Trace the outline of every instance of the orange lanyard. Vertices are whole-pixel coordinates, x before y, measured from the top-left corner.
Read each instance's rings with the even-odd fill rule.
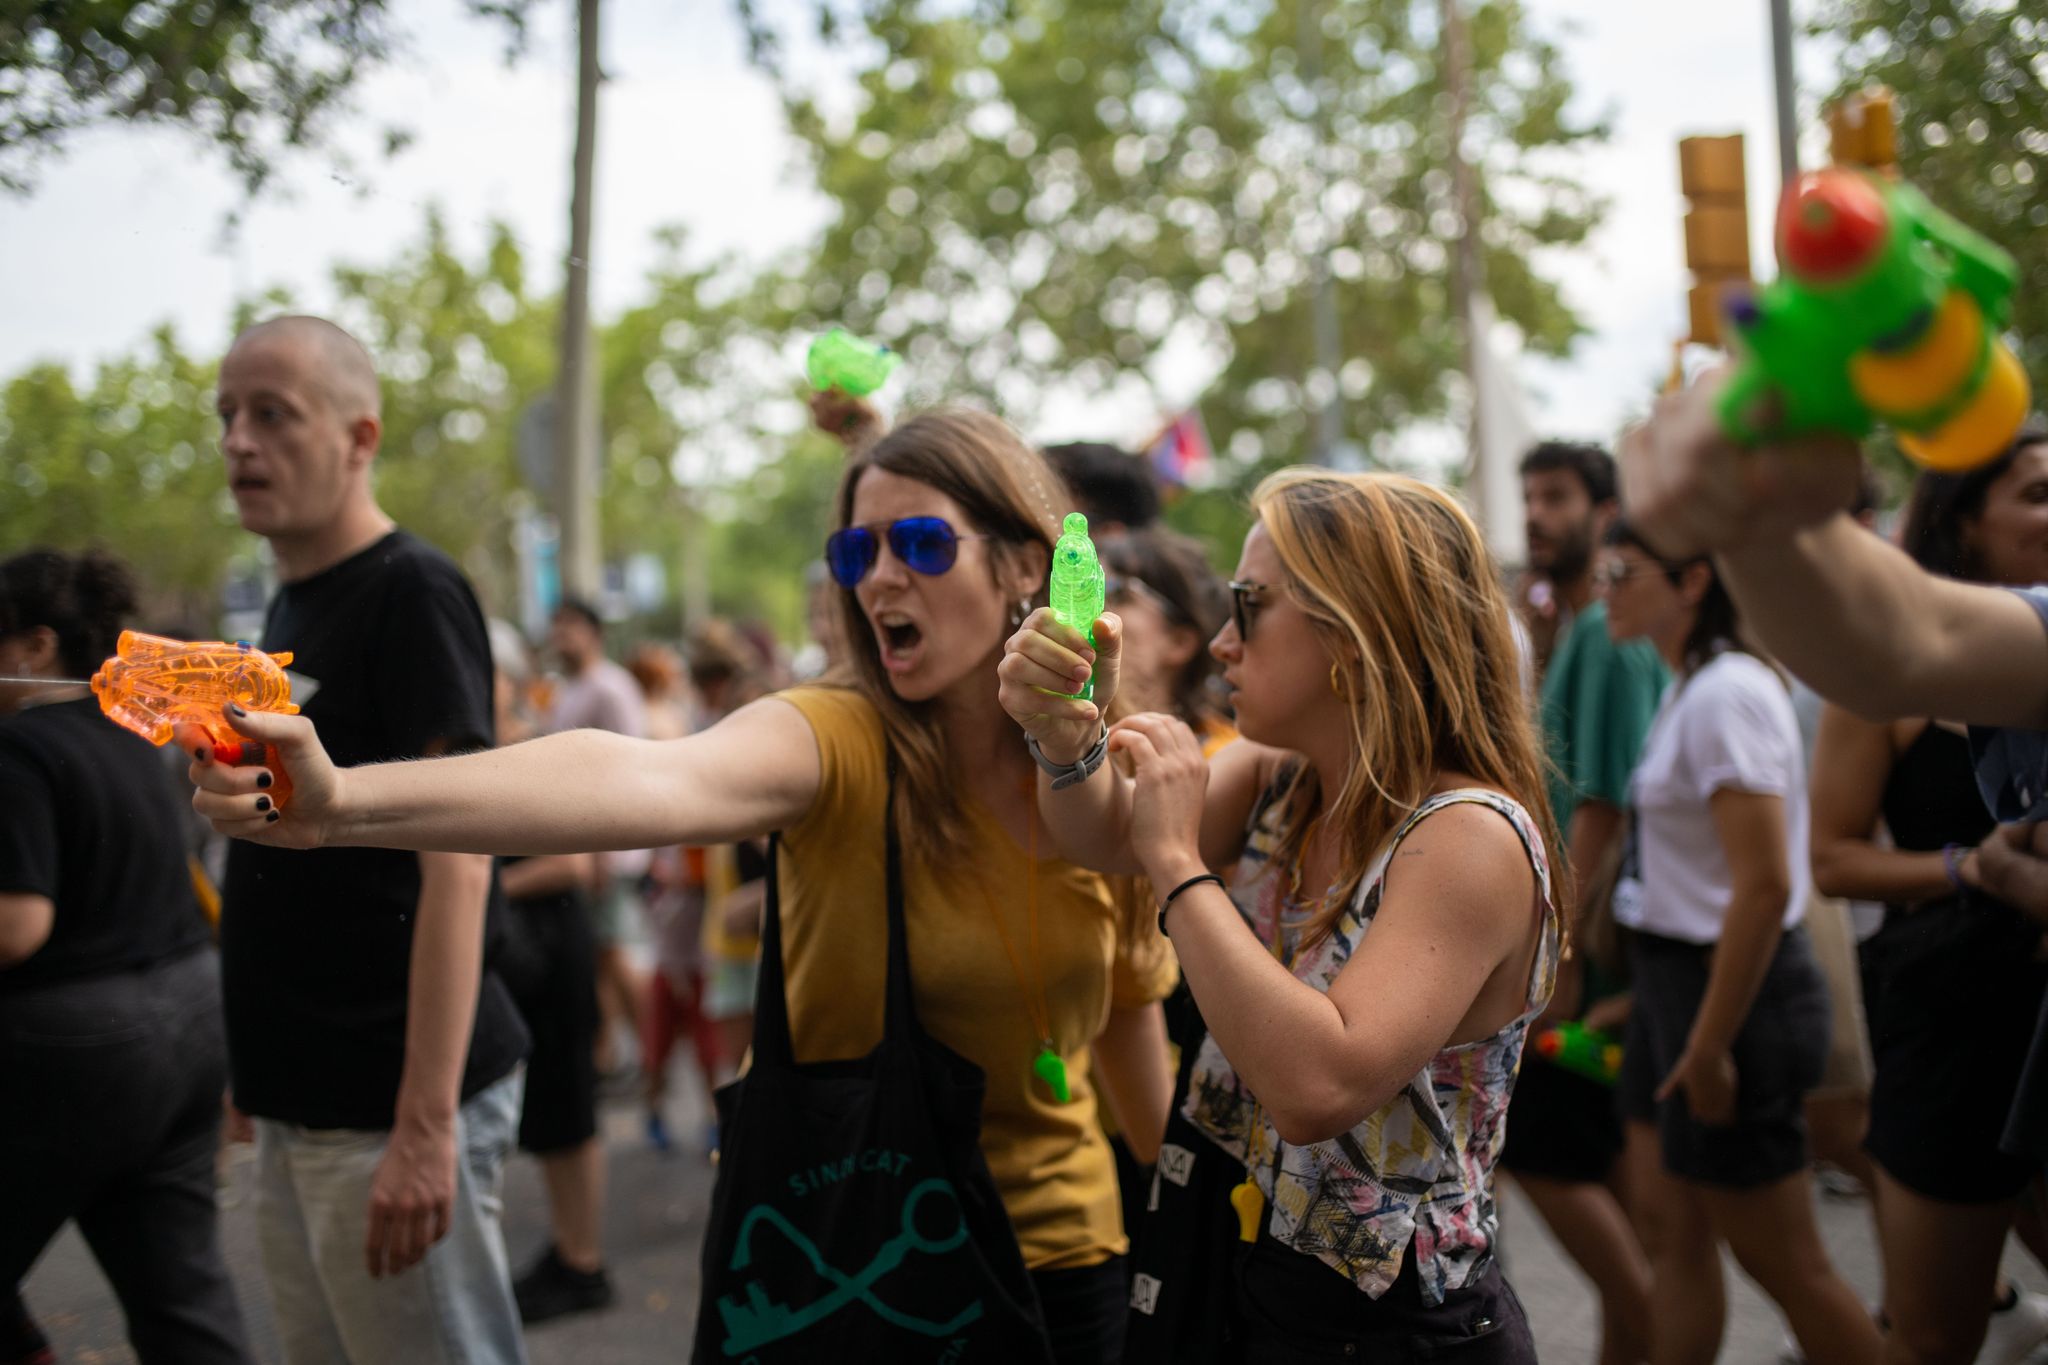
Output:
[[[1020,959],[1003,924],[1000,911],[984,884],[977,882],[992,923],[1015,978],[1023,1005],[1040,1041],[1040,1048],[1031,1065],[1031,1073],[1044,1083],[1058,1103],[1069,1103],[1071,1094],[1065,1063],[1053,1044],[1047,992],[1040,953],[1037,866],[1038,831],[1035,784],[1028,792],[1027,896],[1030,955],[1038,989],[1034,995]]]

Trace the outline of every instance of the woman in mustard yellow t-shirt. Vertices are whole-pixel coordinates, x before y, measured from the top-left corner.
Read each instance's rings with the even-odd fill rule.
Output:
[[[583,730],[459,758],[334,770],[303,717],[236,717],[248,736],[276,743],[297,787],[284,812],[262,803],[255,770],[197,764],[198,805],[226,833],[299,848],[330,844],[523,853],[721,843],[782,832],[781,899],[789,1007],[799,1061],[860,1057],[881,1039],[885,932],[883,822],[888,752],[896,754],[910,959],[918,1017],[929,1032],[987,1072],[982,1146],[1042,1301],[1060,1365],[1102,1365],[1120,1358],[1125,1313],[1124,1238],[1111,1156],[1096,1121],[1096,1084],[1111,1098],[1139,1160],[1155,1158],[1171,1089],[1159,1000],[1173,984],[1172,958],[1150,923],[1118,913],[1102,878],[1051,857],[1036,816],[1033,761],[997,700],[995,668],[1007,638],[1040,602],[1065,495],[1040,456],[992,416],[941,411],[907,421],[848,462],[828,550],[853,662],[843,682],[795,689],[751,704],[700,734],[660,743]],[[1048,1048],[1066,1069],[1072,1099],[1059,1104],[1033,1066]]]

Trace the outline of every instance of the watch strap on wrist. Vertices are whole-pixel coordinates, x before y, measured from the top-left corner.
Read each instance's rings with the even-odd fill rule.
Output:
[[[1059,791],[1081,783],[1098,770],[1106,759],[1108,732],[1105,723],[1094,745],[1073,764],[1066,765],[1055,763],[1044,755],[1034,737],[1026,735],[1027,748],[1036,763],[1045,771],[1053,776],[1052,790]]]

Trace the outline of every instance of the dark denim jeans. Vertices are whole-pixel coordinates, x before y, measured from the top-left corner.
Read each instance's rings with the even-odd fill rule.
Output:
[[[74,1218],[124,1308],[132,1347],[141,1361],[241,1365],[249,1360],[238,1305],[220,1254],[215,1205],[215,1156],[227,1068],[216,955],[209,947],[142,971],[51,984],[0,998],[0,1212],[0,1285],[17,1285],[67,1219]]]

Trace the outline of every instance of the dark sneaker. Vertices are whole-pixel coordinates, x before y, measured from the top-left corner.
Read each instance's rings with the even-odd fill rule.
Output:
[[[605,1271],[584,1272],[565,1265],[552,1243],[543,1255],[514,1284],[514,1293],[523,1323],[534,1324],[570,1314],[607,1308],[614,1302],[614,1290]]]

